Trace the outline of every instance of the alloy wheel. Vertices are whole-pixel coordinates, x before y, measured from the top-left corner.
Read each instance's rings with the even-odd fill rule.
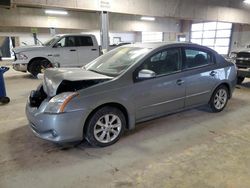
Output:
[[[214,105],[216,109],[221,110],[226,105],[228,96],[227,93],[228,92],[224,89],[222,88],[218,90],[215,95],[214,100]]]
[[[99,118],[94,127],[94,135],[95,139],[102,143],[107,143],[111,142],[116,139],[119,135],[122,127],[122,123],[120,118],[116,115],[112,114],[107,114]]]

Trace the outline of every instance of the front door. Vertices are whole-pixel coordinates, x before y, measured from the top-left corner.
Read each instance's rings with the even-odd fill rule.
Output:
[[[160,116],[164,114],[172,112],[184,108],[185,90],[185,83],[181,76],[182,76],[181,67],[181,53],[179,48],[170,48],[158,52],[149,58],[139,67],[135,73],[137,76],[139,72],[144,69],[149,70],[155,72],[155,77],[153,78],[141,80],[139,78],[135,78],[135,97],[136,113],[136,117],[137,121],[149,119],[152,117]]]
[[[55,48],[53,48],[53,54],[55,62],[56,64],[57,62],[60,66],[61,67],[74,67],[79,66],[78,61],[78,55],[75,38],[74,36],[65,36],[67,37],[62,37],[57,43]]]

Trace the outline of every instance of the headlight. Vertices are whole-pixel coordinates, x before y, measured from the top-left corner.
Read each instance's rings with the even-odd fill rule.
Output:
[[[17,55],[17,59],[22,60],[27,60],[29,58],[23,53],[17,53],[19,54],[15,54]]]
[[[62,93],[58,95],[57,95],[50,100],[44,112],[49,113],[60,113],[64,112],[66,106],[72,99],[73,98],[79,94],[75,92],[65,92],[63,93]]]

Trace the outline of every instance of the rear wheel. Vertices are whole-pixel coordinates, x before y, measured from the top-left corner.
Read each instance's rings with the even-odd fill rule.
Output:
[[[94,113],[86,125],[87,127],[85,135],[87,140],[91,145],[96,146],[103,147],[111,145],[118,141],[124,131],[124,128],[126,124],[126,122],[124,114],[118,109],[114,107],[107,106],[102,108],[101,108]]]
[[[237,79],[237,84],[240,84],[238,85],[242,84],[243,80],[244,82],[245,77],[238,76]]]
[[[52,67],[52,65],[48,60],[44,59],[40,59],[33,61],[29,66],[29,71],[34,77],[38,77],[36,76],[40,73],[43,73],[46,68],[48,68]]]
[[[228,88],[224,85],[219,85],[221,86],[217,87],[212,96],[209,103],[210,107],[213,112],[220,112],[226,107],[229,97],[229,93]]]

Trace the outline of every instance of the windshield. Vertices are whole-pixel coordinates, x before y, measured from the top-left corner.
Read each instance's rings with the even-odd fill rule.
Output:
[[[85,66],[84,68],[87,70],[96,72],[102,74],[106,75],[117,76],[124,72],[125,71],[133,64],[138,60],[144,56],[149,50],[148,48],[130,47],[121,47],[116,49],[115,49],[104,55],[103,55]]]
[[[49,40],[44,43],[44,46],[51,46],[54,42],[60,38],[60,36],[57,36],[53,37],[53,38]]]

